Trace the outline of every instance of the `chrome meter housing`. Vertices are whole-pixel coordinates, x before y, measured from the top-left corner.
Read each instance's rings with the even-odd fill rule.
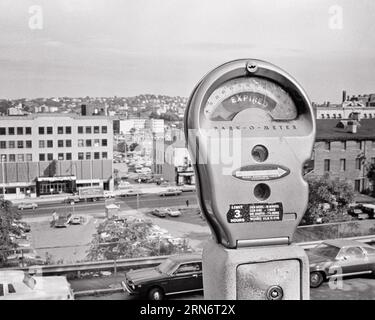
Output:
[[[185,115],[185,136],[194,167],[200,206],[218,242],[229,248],[246,246],[290,243],[294,232],[306,209],[308,200],[308,186],[302,175],[304,163],[311,158],[316,128],[312,106],[303,88],[287,73],[274,65],[260,60],[250,59],[243,59],[229,62],[220,66],[207,74],[197,85],[189,99]],[[232,163],[228,163],[228,149],[231,153]]]

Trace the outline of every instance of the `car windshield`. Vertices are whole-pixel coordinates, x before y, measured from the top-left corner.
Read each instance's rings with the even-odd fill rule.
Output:
[[[341,249],[335,246],[323,243],[316,247],[310,250],[310,251],[312,254],[326,257],[331,258],[335,258],[340,250]]]
[[[25,273],[23,281],[23,283],[31,289],[35,289],[34,288],[36,284],[36,280],[33,277],[26,273]]]
[[[157,267],[155,268],[161,273],[165,273],[169,274],[174,268],[176,266],[176,262],[170,259],[168,259],[162,263]]]

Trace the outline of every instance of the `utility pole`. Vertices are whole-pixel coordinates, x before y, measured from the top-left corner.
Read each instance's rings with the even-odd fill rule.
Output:
[[[5,163],[5,156],[3,155],[1,156],[2,170],[2,187],[3,201],[5,201],[5,167],[4,169]]]

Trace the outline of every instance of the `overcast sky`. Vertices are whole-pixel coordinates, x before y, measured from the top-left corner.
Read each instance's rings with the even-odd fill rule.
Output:
[[[0,0],[0,98],[70,96],[128,96],[147,93],[188,96],[196,83],[209,70],[226,61],[239,58],[256,58],[269,61],[283,68],[297,79],[306,90],[313,101],[320,102],[325,101],[340,102],[343,88],[351,94],[375,93],[375,1],[369,0],[294,0],[79,0]],[[30,29],[29,20],[33,15],[28,12],[31,5],[40,5],[43,11],[43,29]],[[337,4],[343,8],[343,29],[329,28],[333,18],[328,9]]]

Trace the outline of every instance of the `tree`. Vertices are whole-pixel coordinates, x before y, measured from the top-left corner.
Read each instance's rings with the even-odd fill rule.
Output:
[[[12,237],[15,236],[21,235],[21,229],[14,223],[21,218],[20,214],[12,207],[10,201],[2,201],[0,205],[0,264],[3,264],[6,260],[6,259],[10,252],[9,250],[13,249],[18,246],[12,241]]]
[[[152,235],[153,231],[153,224],[149,221],[143,221],[144,220],[126,220],[122,222],[113,220],[109,220],[105,221],[99,225],[92,241],[91,246],[88,252],[87,259],[91,261],[120,259],[161,255],[168,255],[178,253],[189,252],[190,248],[187,241],[183,241],[180,245],[173,243],[169,240],[156,237]]]
[[[138,143],[134,143],[136,142],[132,143],[129,147],[129,149],[132,153],[138,146]]]
[[[337,179],[333,179],[327,176],[317,178],[315,177],[307,179],[309,186],[309,200],[307,209],[301,221],[301,225],[316,224],[320,219],[323,223],[345,221],[352,219],[346,214],[349,204],[353,202],[354,198],[354,191],[351,185],[345,181]]]

